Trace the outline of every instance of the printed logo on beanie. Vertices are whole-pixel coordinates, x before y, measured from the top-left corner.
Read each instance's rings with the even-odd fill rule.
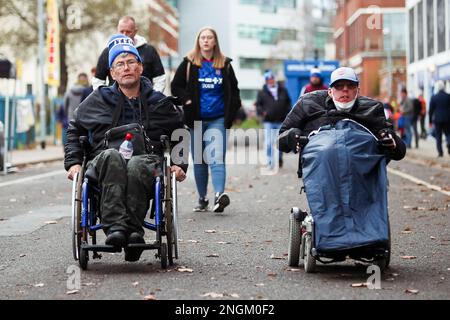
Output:
[[[108,43],[109,55],[109,67],[111,68],[114,61],[120,54],[125,53],[129,53],[135,55],[138,61],[142,63],[142,60],[136,48],[135,47],[132,39],[122,34],[118,34],[111,37]]]

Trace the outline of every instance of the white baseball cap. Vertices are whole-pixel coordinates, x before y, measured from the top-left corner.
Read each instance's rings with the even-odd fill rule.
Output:
[[[359,80],[355,72],[352,68],[345,67],[342,67],[337,69],[331,74],[330,88],[331,87],[338,81],[343,80],[353,81],[351,82],[359,83]]]

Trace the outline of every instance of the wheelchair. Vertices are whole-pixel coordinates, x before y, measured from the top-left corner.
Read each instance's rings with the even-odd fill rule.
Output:
[[[78,262],[83,271],[87,269],[91,251],[93,260],[102,258],[101,253],[120,253],[123,249],[105,245],[98,245],[96,232],[103,229],[103,225],[99,221],[99,208],[101,192],[95,177],[92,177],[87,169],[87,154],[90,146],[87,137],[80,137],[80,142],[84,152],[82,170],[74,177],[72,189],[72,242],[73,258]],[[164,155],[162,159],[162,174],[156,178],[153,198],[150,213],[150,218],[154,223],[144,221],[143,228],[156,232],[156,239],[153,243],[137,244],[129,244],[128,248],[157,251],[155,257],[160,260],[161,268],[166,269],[174,264],[174,259],[178,259],[178,216],[177,193],[177,181],[174,173],[171,173],[170,148],[169,137],[161,135],[161,141],[164,151]]]
[[[318,261],[325,265],[339,262],[343,262],[349,259],[378,266],[383,273],[389,266],[391,257],[391,234],[389,216],[387,220],[387,226],[388,240],[384,241],[342,249],[332,250],[320,250],[315,247],[316,241],[316,222],[311,211],[302,210],[297,207],[293,207],[290,212],[289,225],[288,264],[288,266],[298,268],[300,259],[304,261],[304,269],[306,273],[312,273],[316,271],[316,265]],[[302,152],[299,152],[298,173],[299,180],[303,178],[303,173]],[[310,137],[304,136],[298,136],[298,141],[301,147],[302,151],[309,141]],[[307,193],[305,186],[301,186],[300,194]],[[380,146],[384,141],[382,140],[377,142]]]

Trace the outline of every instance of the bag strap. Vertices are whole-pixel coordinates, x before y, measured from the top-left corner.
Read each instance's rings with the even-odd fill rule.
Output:
[[[120,92],[119,99],[115,109],[114,110],[113,116],[112,123],[109,129],[110,130],[118,126],[119,118],[121,114],[124,107],[125,102],[125,98],[123,94],[123,93]]]
[[[191,63],[192,62],[188,61],[186,72],[186,87],[189,83],[190,73]]]

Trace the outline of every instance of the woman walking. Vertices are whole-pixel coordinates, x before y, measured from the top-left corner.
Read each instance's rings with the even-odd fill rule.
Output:
[[[226,173],[225,163],[227,144],[227,137],[226,130],[231,127],[238,110],[241,106],[240,93],[237,80],[231,64],[231,59],[227,58],[221,51],[216,31],[209,27],[203,27],[197,36],[194,48],[184,59],[178,68],[171,85],[172,94],[180,99],[184,107],[184,120],[191,132],[191,151],[194,162],[194,174],[199,198],[198,205],[194,208],[195,212],[209,211],[209,201],[207,197],[207,190],[210,168],[215,195],[213,212],[222,212],[230,203],[229,196],[225,193]]]

